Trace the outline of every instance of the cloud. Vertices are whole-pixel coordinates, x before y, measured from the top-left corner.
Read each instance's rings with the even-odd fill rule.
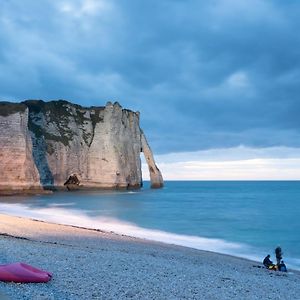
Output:
[[[300,159],[300,152],[298,148],[280,147],[258,148],[252,148],[241,145],[237,147],[227,148],[220,148],[205,150],[191,152],[171,153],[159,155],[156,156],[158,163],[171,163],[175,162],[202,161],[204,162],[209,161],[219,162],[220,161],[235,161],[250,160],[258,158],[261,159]]]
[[[72,16],[76,18],[80,18],[82,17],[94,15],[99,13],[99,12],[103,13],[110,9],[110,4],[108,1],[96,0],[86,0],[76,1],[72,0],[74,1],[65,1],[59,4],[58,5],[60,11],[68,15],[70,14]]]
[[[300,159],[250,159],[252,160],[216,162],[207,162],[197,161],[170,163],[162,163],[160,167],[163,173],[165,180],[299,180]],[[143,173],[146,180],[148,178],[146,168],[144,165]]]
[[[240,71],[232,74],[226,79],[226,83],[229,87],[234,89],[245,88],[249,86],[250,84],[247,74],[244,72]]]
[[[156,160],[165,180],[300,180],[300,153],[298,148],[277,147],[273,147],[261,149],[255,148],[251,148],[240,146],[240,147],[206,150],[182,153],[173,153],[156,156]],[[144,181],[149,179],[149,174],[144,158],[142,167]]]
[[[250,2],[245,0],[187,1],[113,1],[103,0],[49,1],[27,1],[7,0],[0,3],[0,96],[2,100],[23,100],[28,98],[49,99],[63,98],[85,105],[102,105],[108,100],[117,100],[125,107],[141,111],[141,124],[154,151],[158,153],[197,151],[202,149],[235,147],[241,144],[257,148],[279,146],[300,147],[299,129],[300,125],[298,96],[300,92],[299,80],[300,76],[300,39],[298,35],[300,4],[292,2],[254,0]]]

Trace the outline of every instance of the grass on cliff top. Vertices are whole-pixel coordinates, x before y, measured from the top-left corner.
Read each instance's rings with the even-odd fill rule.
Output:
[[[61,99],[57,100],[48,101],[48,102],[42,100],[28,99],[28,100],[21,102],[23,103],[27,106],[29,107],[29,106],[38,110],[41,108],[46,107],[50,109],[53,108],[57,108],[63,105],[68,105],[73,107],[77,109],[84,110],[92,110],[99,111],[104,110],[105,106],[94,106],[88,107],[82,106],[78,104],[73,103],[66,100]]]
[[[5,117],[12,114],[19,112],[23,112],[25,111],[27,107],[22,103],[18,103],[4,102],[0,102],[0,116],[4,116]]]

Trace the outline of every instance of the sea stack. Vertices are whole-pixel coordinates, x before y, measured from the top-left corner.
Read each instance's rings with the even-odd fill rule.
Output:
[[[39,100],[30,100],[20,103],[0,102],[0,194],[20,192],[38,192],[46,190],[62,189],[127,188],[139,188],[142,184],[142,178],[140,152],[144,153],[149,169],[152,188],[158,188],[163,186],[162,176],[154,161],[153,155],[145,136],[139,125],[139,113],[124,109],[117,102],[113,104],[109,102],[103,107],[85,107],[62,100],[47,102]]]

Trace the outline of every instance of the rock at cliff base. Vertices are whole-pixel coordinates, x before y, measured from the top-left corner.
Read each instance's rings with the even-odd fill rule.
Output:
[[[64,186],[66,186],[68,190],[72,190],[77,189],[79,188],[80,182],[76,174],[71,174],[73,175],[70,175],[68,179],[64,184]]]

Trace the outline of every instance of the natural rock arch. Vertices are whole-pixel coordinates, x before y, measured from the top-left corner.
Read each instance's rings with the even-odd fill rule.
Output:
[[[163,187],[164,184],[162,175],[155,162],[152,151],[143,132],[141,132],[141,143],[142,149],[141,149],[145,157],[145,159],[147,163],[150,175],[151,185],[152,188],[159,188]]]

